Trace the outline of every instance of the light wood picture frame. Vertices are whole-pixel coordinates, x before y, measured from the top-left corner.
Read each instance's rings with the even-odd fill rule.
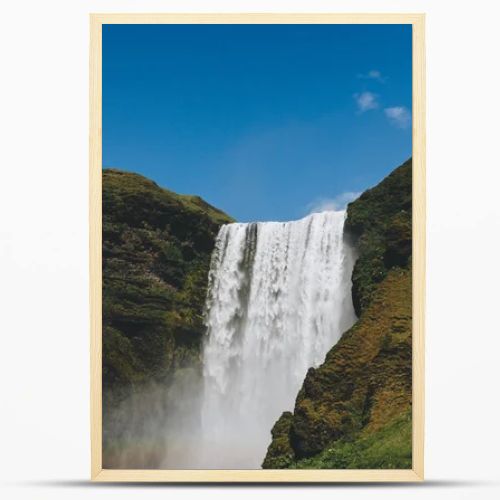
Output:
[[[90,352],[91,374],[91,477],[92,481],[127,482],[301,482],[415,482],[424,480],[424,332],[425,310],[425,206],[425,71],[424,14],[176,14],[90,14],[90,168],[89,172],[90,274]],[[412,233],[413,262],[412,377],[412,469],[404,470],[141,470],[104,469],[102,462],[102,174],[102,24],[412,24],[413,62],[412,144],[413,152],[413,210]]]

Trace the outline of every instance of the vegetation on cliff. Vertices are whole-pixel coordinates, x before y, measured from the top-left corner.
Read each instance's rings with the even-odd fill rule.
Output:
[[[412,234],[412,165],[411,159],[396,169],[377,186],[364,192],[357,200],[348,205],[345,231],[347,238],[351,240],[358,250],[358,257],[352,274],[352,294],[354,307],[358,317],[368,305],[380,282],[386,277],[388,271],[394,267],[411,268]]]
[[[108,418],[120,402],[155,382],[162,385],[175,371],[199,365],[200,345],[204,330],[203,313],[211,251],[220,225],[233,219],[196,196],[179,195],[164,189],[141,175],[106,168],[103,172],[103,408],[105,444],[110,433],[119,432],[119,424],[115,430],[108,423]]]
[[[411,254],[411,172],[411,159],[393,172],[377,186],[367,191],[347,207],[346,238],[357,248],[358,258],[353,271],[353,301],[359,320],[328,353],[323,364],[309,370],[297,398],[293,414],[289,412],[283,414],[272,429],[272,440],[263,464],[263,468],[411,468],[411,362],[412,358],[411,337],[412,319]]]

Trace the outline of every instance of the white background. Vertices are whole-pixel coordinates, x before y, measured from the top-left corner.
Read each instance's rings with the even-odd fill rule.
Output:
[[[277,498],[296,498],[303,496],[353,498],[499,498],[500,402],[498,385],[500,368],[499,286],[500,220],[498,146],[500,106],[498,13],[494,2],[480,1],[286,1],[286,10],[300,12],[427,12],[428,151],[427,160],[428,219],[426,457],[426,485],[406,486],[228,487],[109,486],[87,484],[89,474],[88,193],[88,12],[283,11],[285,2],[267,0],[194,2],[45,0],[29,2],[12,0],[2,4],[0,102],[1,129],[0,228],[1,382],[0,471],[6,498],[142,498],[159,497],[247,498],[270,493]]]

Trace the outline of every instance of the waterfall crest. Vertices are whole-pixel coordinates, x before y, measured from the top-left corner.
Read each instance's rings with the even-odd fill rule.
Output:
[[[326,353],[355,320],[351,296],[351,275],[354,258],[350,249],[343,239],[344,211],[328,211],[310,215],[300,220],[291,222],[235,223],[222,226],[218,234],[210,268],[206,318],[207,332],[203,350],[203,391],[201,407],[201,433],[197,448],[196,467],[221,469],[260,468],[271,438],[270,430],[283,411],[293,409],[295,398],[308,369],[321,363]]]

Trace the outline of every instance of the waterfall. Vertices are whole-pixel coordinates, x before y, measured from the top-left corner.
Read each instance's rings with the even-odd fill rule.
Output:
[[[327,211],[310,215],[300,220],[291,222],[235,223],[222,226],[217,237],[209,274],[206,321],[207,333],[203,350],[203,392],[201,406],[201,434],[197,448],[196,467],[221,469],[260,468],[271,438],[270,430],[283,411],[293,410],[295,399],[308,369],[321,363],[327,352],[355,320],[351,297],[351,275],[354,258],[343,238],[345,211]]]

